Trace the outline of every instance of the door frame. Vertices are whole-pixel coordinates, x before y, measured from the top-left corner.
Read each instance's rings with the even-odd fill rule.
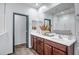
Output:
[[[28,49],[29,45],[29,16],[27,15],[14,12],[13,13],[13,53],[15,53],[15,15],[25,16],[27,21],[26,22],[26,27],[27,31],[26,36],[26,43],[27,41],[26,46]]]

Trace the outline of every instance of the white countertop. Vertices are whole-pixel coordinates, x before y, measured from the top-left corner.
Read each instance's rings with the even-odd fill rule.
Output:
[[[74,37],[73,37],[70,39],[66,38],[62,39],[60,39],[56,36],[52,37],[47,36],[34,32],[31,33],[31,34],[39,37],[44,38],[48,40],[62,44],[67,46],[71,46],[72,44],[76,42],[76,38]]]

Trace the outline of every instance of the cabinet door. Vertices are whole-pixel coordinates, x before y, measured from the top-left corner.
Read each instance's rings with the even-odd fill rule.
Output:
[[[35,51],[36,49],[36,37],[34,37],[33,40],[33,47]]]
[[[33,49],[33,36],[31,34],[31,45]]]
[[[43,54],[43,42],[40,41],[40,44],[39,49],[40,47],[39,51],[42,56]]]
[[[39,51],[40,49],[39,40],[37,38],[37,52],[40,53]]]
[[[43,55],[43,41],[42,43],[41,39],[38,38],[37,41],[37,52],[41,55]]]
[[[50,45],[49,45],[44,43],[44,54],[47,55],[52,55],[52,51],[53,53],[52,48]]]
[[[66,55],[66,53],[58,49],[54,48],[53,49],[53,54],[56,55]]]

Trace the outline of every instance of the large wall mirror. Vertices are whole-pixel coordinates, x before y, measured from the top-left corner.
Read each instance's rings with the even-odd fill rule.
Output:
[[[51,19],[44,19],[44,23],[46,30],[47,31],[51,32]]]

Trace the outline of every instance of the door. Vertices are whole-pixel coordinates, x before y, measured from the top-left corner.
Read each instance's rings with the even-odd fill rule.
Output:
[[[5,3],[0,3],[0,55],[5,55],[11,53],[11,42],[9,38],[8,33],[9,32],[5,31],[5,18],[4,20],[5,14],[5,10],[6,12],[5,7]]]
[[[19,45],[20,44],[26,43],[26,30],[27,32],[26,27],[26,17],[25,16],[15,15],[15,45]]]
[[[1,3],[0,4],[0,33],[3,33],[5,29],[4,26],[5,26],[4,23],[5,23],[4,18],[5,16],[4,15],[5,11],[4,13],[5,9],[5,6],[4,8],[5,4]]]
[[[28,47],[28,16],[22,14],[14,13],[14,32],[13,30],[14,36],[14,43],[13,41],[15,47],[16,44],[17,45],[22,44],[26,44],[26,47]]]
[[[75,25],[76,23],[76,41],[77,39],[75,46],[75,54],[79,54],[79,50],[78,52],[79,48],[79,16],[77,16],[75,21],[76,21]]]

